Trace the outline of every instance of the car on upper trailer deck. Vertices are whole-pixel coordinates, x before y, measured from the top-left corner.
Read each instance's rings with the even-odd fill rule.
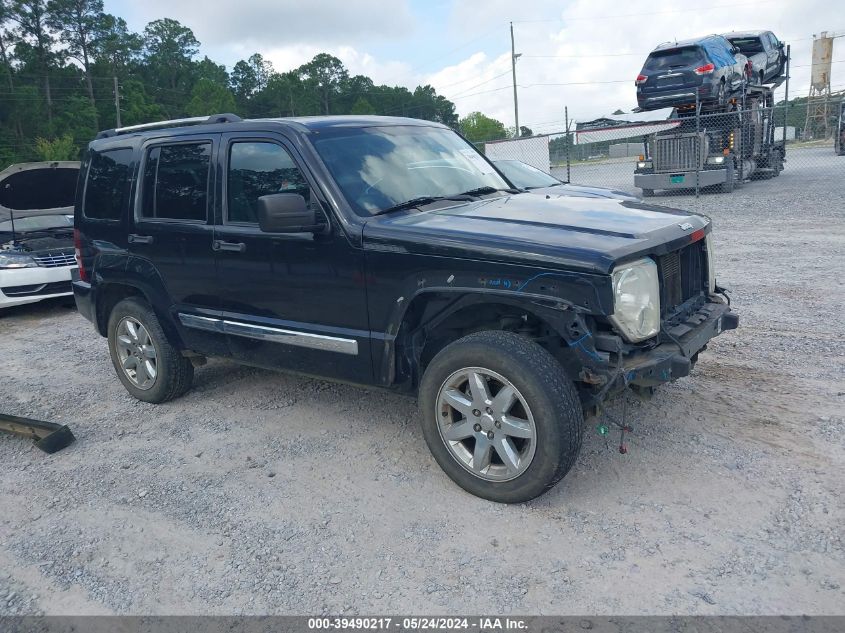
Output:
[[[697,97],[702,104],[724,106],[733,97],[742,92],[748,78],[748,59],[722,35],[710,35],[705,37],[662,44],[650,53],[635,81],[638,106],[642,111],[695,104]]]

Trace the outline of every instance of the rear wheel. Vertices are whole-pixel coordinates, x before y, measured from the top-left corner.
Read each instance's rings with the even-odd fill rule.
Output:
[[[161,403],[179,396],[189,389],[193,378],[193,366],[167,339],[151,307],[142,299],[131,297],[117,303],[111,313],[108,325],[108,337],[111,359],[117,375],[129,393],[139,400],[154,403]]]
[[[555,485],[573,465],[581,444],[583,413],[575,388],[558,362],[542,347],[516,334],[498,331],[471,334],[451,344],[436,355],[425,371],[419,391],[423,435],[435,459],[448,476],[470,493],[489,500],[505,503],[525,502],[543,493]]]
[[[645,198],[654,196],[654,189],[647,188],[643,188],[642,191],[642,196]]]

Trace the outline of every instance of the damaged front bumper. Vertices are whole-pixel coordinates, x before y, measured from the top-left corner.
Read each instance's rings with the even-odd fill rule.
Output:
[[[632,354],[623,359],[622,367],[626,384],[644,387],[651,387],[689,375],[698,354],[710,340],[725,331],[738,328],[739,317],[724,303],[709,302],[704,305],[683,323],[672,328],[668,333],[672,338],[669,342],[665,342],[650,350]]]
[[[697,359],[698,354],[710,340],[725,331],[738,328],[739,318],[720,297],[713,295],[682,321],[662,328],[657,344],[647,349],[621,345],[618,336],[594,336],[595,351],[585,366],[587,382],[592,384],[597,388],[592,398],[597,402],[628,387],[649,388],[689,375]]]

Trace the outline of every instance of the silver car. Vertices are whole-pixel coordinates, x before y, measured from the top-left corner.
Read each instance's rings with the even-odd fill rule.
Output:
[[[724,37],[746,57],[752,65],[752,82],[761,84],[776,80],[783,74],[786,64],[786,58],[785,45],[770,31],[747,31],[726,33]]]
[[[607,198],[632,201],[641,201],[637,196],[623,191],[613,190],[608,188],[577,185],[565,183],[535,167],[518,160],[495,160],[494,164],[501,172],[515,187],[533,193],[554,196],[573,196],[595,198]]]

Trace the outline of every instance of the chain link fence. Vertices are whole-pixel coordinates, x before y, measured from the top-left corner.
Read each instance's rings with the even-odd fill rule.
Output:
[[[715,192],[730,193],[737,189],[776,177],[783,173],[794,175],[810,186],[820,178],[845,178],[845,121],[840,115],[840,105],[833,106],[822,138],[807,139],[788,104],[773,106],[764,95],[746,99],[744,106],[729,112],[709,113],[700,107],[672,111],[672,117],[653,120],[639,120],[636,112],[626,116],[572,123],[570,128],[522,139],[498,140],[477,144],[493,161],[516,160],[532,165],[564,183],[609,188],[645,197],[699,194]]]

